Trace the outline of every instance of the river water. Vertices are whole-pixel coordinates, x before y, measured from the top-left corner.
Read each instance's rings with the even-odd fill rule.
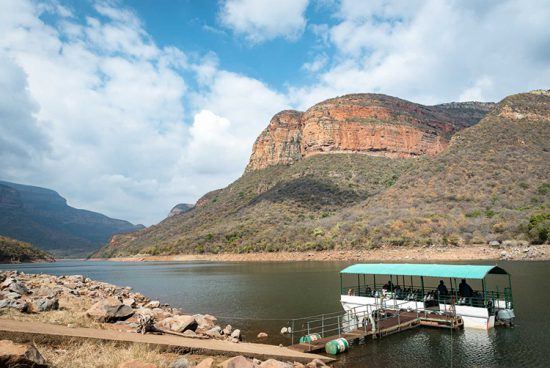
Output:
[[[288,340],[278,333],[290,318],[301,317],[341,310],[339,302],[339,271],[350,263],[343,262],[234,263],[174,262],[134,263],[91,261],[61,261],[49,264],[0,265],[0,269],[17,269],[27,273],[78,274],[122,286],[132,286],[134,290],[182,309],[189,313],[209,313],[218,317],[220,324],[229,323],[243,330],[247,341],[254,341],[258,331],[269,332],[269,342],[288,344]],[[498,328],[489,332],[472,330],[453,332],[438,329],[420,328],[389,336],[379,340],[368,340],[366,344],[352,347],[351,351],[340,356],[339,366],[358,367],[550,367],[550,261],[538,262],[498,262],[500,266],[512,274],[516,319],[515,327]]]

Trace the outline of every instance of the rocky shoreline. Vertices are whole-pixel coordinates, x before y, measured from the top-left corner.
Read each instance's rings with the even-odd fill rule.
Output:
[[[181,335],[187,338],[224,340],[237,344],[242,340],[241,331],[229,325],[223,326],[217,325],[217,317],[207,314],[186,314],[181,310],[133,291],[131,287],[122,287],[90,279],[81,275],[59,276],[40,274],[27,274],[16,271],[0,271],[0,318],[14,319],[24,321],[37,321],[65,325],[69,327],[88,327],[140,333],[149,333]],[[235,367],[287,368],[304,367],[300,362],[281,362],[271,359],[263,362],[242,357],[226,358],[218,366],[230,368]],[[4,339],[0,344],[0,367],[4,361],[14,360],[14,351],[19,351],[23,360],[27,355],[36,357],[34,364],[48,366],[35,347],[22,345],[18,347]],[[179,359],[167,366],[176,368],[197,367],[212,367],[220,358],[200,356],[200,361],[192,361],[185,357]],[[147,362],[142,365],[134,363],[115,365],[122,368],[141,367],[153,368],[158,366]],[[306,367],[326,366],[322,361],[309,362]],[[6,358],[7,353],[11,358]],[[90,367],[95,366],[90,362]]]
[[[448,246],[404,247],[383,247],[375,249],[361,250],[338,250],[298,252],[246,253],[192,254],[164,255],[155,256],[140,254],[134,256],[110,258],[107,260],[127,262],[165,261],[202,261],[225,262],[280,262],[303,261],[339,261],[362,262],[387,261],[396,262],[429,261],[433,262],[440,261],[524,260],[531,261],[550,260],[550,245],[530,245],[526,242],[512,241],[506,241],[488,245]],[[104,260],[106,259],[93,258],[92,260]]]

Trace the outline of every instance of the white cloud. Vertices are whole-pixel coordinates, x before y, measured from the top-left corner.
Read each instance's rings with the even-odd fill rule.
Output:
[[[295,86],[290,89],[291,100],[303,109],[318,101],[336,95],[355,92],[375,92],[384,93],[424,103],[435,103],[456,100],[471,99],[497,101],[506,95],[537,88],[546,88],[550,83],[550,28],[546,25],[550,16],[550,3],[538,0],[526,1],[512,0],[496,2],[387,1],[358,2],[343,0],[337,13],[338,21],[330,30],[331,45],[337,49],[331,56],[331,68],[318,75],[317,81],[308,86]]]
[[[103,2],[94,4],[96,14],[87,14],[82,23],[66,9],[49,2],[5,1],[0,4],[0,160],[0,178],[55,189],[68,198],[71,205],[102,212],[108,215],[148,224],[161,220],[172,206],[180,202],[193,202],[208,191],[225,186],[240,175],[245,166],[254,140],[274,112],[286,106],[286,99],[257,80],[219,69],[215,55],[208,54],[199,60],[192,61],[178,48],[157,46],[133,11]],[[197,90],[190,91],[182,74],[194,76],[199,86]],[[47,11],[58,21],[47,24],[39,17]]]
[[[226,0],[222,4],[219,16],[222,24],[231,29],[238,34],[244,35],[246,39],[254,43],[259,43],[279,37],[283,37],[290,40],[294,40],[302,34],[306,24],[306,20],[304,14],[308,4],[308,0],[280,0],[276,1],[264,0]]]

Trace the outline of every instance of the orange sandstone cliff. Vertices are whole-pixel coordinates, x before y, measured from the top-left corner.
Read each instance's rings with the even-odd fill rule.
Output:
[[[251,171],[274,165],[289,165],[305,157],[317,154],[350,152],[394,158],[437,154],[446,148],[452,135],[460,129],[473,125],[491,108],[492,104],[472,102],[427,106],[380,94],[353,94],[327,100],[315,105],[304,112],[290,110],[282,111],[274,116],[267,127],[256,140],[250,160],[246,170]]]

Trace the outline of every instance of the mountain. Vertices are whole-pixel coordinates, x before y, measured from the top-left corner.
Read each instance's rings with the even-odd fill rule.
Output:
[[[49,189],[0,181],[0,235],[11,237],[30,243],[59,257],[83,257],[100,248],[100,246],[106,243],[113,234],[129,232],[143,228],[143,225],[136,226],[126,221],[114,219],[95,212],[74,208],[67,205],[67,201],[56,192]]]
[[[477,123],[494,104],[477,102],[455,103],[432,106],[425,106],[385,95],[375,94],[353,94],[324,101],[303,112],[289,110],[278,113],[271,120],[268,126],[260,135],[254,145],[247,172],[281,164],[291,164],[304,158],[323,153],[355,153],[394,158],[402,158],[437,154],[447,147],[450,137],[459,130]]]
[[[194,208],[194,205],[192,204],[191,204],[182,203],[178,204],[172,208],[168,215],[168,217],[175,216],[180,214],[185,213],[189,211]]]
[[[96,256],[119,256],[141,253],[156,254],[237,252],[374,247],[385,244],[397,245],[458,244],[499,239],[533,237],[533,229],[546,226],[540,222],[532,226],[530,220],[547,212],[550,188],[547,163],[549,159],[548,92],[532,92],[508,97],[498,104],[473,102],[444,104],[428,107],[387,96],[367,94],[345,96],[323,102],[305,112],[285,111],[276,115],[255,143],[250,161],[243,176],[225,188],[208,193],[198,201],[193,211],[170,217],[156,225],[131,234],[115,236]]]
[[[42,261],[53,262],[54,260],[52,255],[37,248],[28,243],[23,242],[3,236],[0,236],[0,263],[15,263],[38,262]]]

